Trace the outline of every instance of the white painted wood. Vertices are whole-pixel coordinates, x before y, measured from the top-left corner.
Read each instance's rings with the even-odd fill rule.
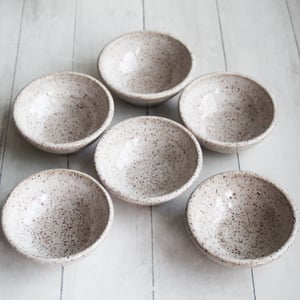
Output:
[[[2,161],[2,157],[6,135],[11,94],[12,86],[13,86],[14,74],[18,44],[19,31],[22,13],[23,1],[18,1],[11,4],[13,5],[7,5],[3,0],[0,4],[1,19],[0,17],[0,47],[1,51],[0,64],[0,77],[2,84],[0,91],[0,151],[1,163]]]
[[[139,207],[113,199],[115,211],[115,216],[112,228],[103,243],[89,256],[79,263],[64,267],[63,299],[151,299],[152,291],[151,233],[150,209],[146,207]],[[96,62],[99,53],[103,46],[112,39],[125,32],[142,29],[142,4],[140,0],[120,1],[105,0],[100,2],[96,0],[79,0],[77,11],[74,64],[74,70],[87,73],[97,77]],[[97,177],[93,163],[93,156],[96,143],[90,146],[76,154],[70,156],[70,168],[76,168]],[[127,118],[146,114],[146,109],[127,104],[119,99],[115,99],[116,108],[113,124]]]
[[[43,0],[39,1],[25,1],[19,50],[17,61],[15,82],[13,93],[13,98],[23,86],[35,78],[45,73],[71,68],[73,25],[74,16],[73,1],[54,1]],[[0,299],[58,299],[60,294],[61,268],[44,266],[32,262],[13,252],[4,239],[2,232],[0,238]],[[66,157],[47,154],[35,149],[21,138],[17,132],[10,116],[6,146],[2,171],[0,199],[2,203],[12,188],[21,180],[33,173],[42,169],[66,166]],[[20,11],[17,6],[18,2],[14,1],[4,1],[0,2],[8,9],[0,10],[2,26],[2,17],[13,25],[13,19],[20,17]],[[11,38],[6,37],[7,43],[16,43],[18,32],[13,32]],[[7,57],[1,55],[1,60]],[[1,83],[5,84],[4,78]],[[16,51],[12,49],[12,53]]]
[[[236,155],[226,155],[216,154],[209,151],[204,151],[204,166],[200,177],[194,185],[186,194],[172,202],[153,208],[154,258],[154,273],[155,299],[253,299],[252,283],[250,269],[237,270],[224,267],[211,262],[196,249],[187,235],[185,224],[184,211],[187,200],[192,190],[205,178],[219,172],[238,168]],[[145,19],[146,29],[152,29],[169,32],[183,40],[189,46],[196,56],[196,70],[194,76],[216,71],[223,71],[225,67],[222,47],[222,43],[218,20],[217,8],[215,1],[152,1],[148,0],[145,4],[146,15]],[[149,109],[150,114],[160,115],[178,120],[177,103],[177,96],[168,102],[159,106]]]
[[[300,11],[300,1],[298,0],[286,0],[288,12],[290,14],[292,30],[293,30],[294,36],[296,40],[295,42],[298,48],[298,54],[300,55]]]
[[[263,83],[273,95],[278,105],[278,124],[271,136],[260,144],[240,154],[241,168],[255,171],[265,175],[281,184],[296,201],[300,205],[299,197],[300,191],[299,181],[300,175],[300,162],[298,150],[300,146],[299,132],[300,124],[300,107],[299,103],[300,87],[300,64],[289,16],[285,1],[277,0],[245,1],[229,0],[220,2],[220,10],[225,46],[229,69],[246,73]],[[299,281],[300,277],[300,244],[299,235],[296,243],[285,256],[270,265],[254,269],[254,279],[257,299],[299,299],[300,291]]]
[[[115,208],[115,220],[109,235],[96,251],[80,262],[65,267],[62,278],[61,268],[38,265],[13,252],[0,233],[0,299],[118,299],[255,299],[298,299],[300,295],[299,281],[300,277],[299,238],[286,256],[268,266],[254,269],[255,296],[253,292],[251,271],[226,268],[211,262],[196,249],[187,236],[184,223],[184,210],[187,198],[194,187],[203,179],[218,172],[238,168],[236,156],[216,154],[205,150],[203,170],[199,179],[187,193],[172,202],[151,209],[132,205],[113,199]],[[97,77],[96,62],[99,51],[108,41],[122,33],[143,28],[143,11],[145,11],[145,28],[169,32],[186,42],[196,55],[197,65],[194,77],[201,74],[225,69],[224,58],[216,2],[203,0],[132,0],[126,1],[100,0],[25,0],[23,20],[21,24],[23,2],[19,0],[2,0],[0,4],[0,77],[2,81],[0,92],[0,160],[4,156],[0,189],[0,203],[20,180],[41,169],[67,166],[67,157],[47,154],[34,148],[23,140],[16,131],[11,119],[7,115],[12,92],[13,99],[18,91],[31,80],[45,73],[71,69]],[[281,184],[294,198],[300,208],[299,196],[300,161],[298,152],[300,141],[297,137],[300,120],[300,60],[295,40],[300,44],[300,4],[295,0],[277,0],[218,0],[227,66],[229,70],[246,73],[262,82],[274,96],[279,108],[279,122],[272,135],[260,144],[240,154],[241,168],[253,170],[268,176]],[[95,143],[69,158],[69,167],[84,171],[96,177],[93,161]],[[146,108],[138,108],[116,99],[116,111],[113,124],[129,117],[146,114]],[[161,115],[178,120],[176,96],[171,101],[148,110],[151,115]],[[20,24],[22,28],[18,52],[19,29]],[[9,123],[7,141],[4,134]]]

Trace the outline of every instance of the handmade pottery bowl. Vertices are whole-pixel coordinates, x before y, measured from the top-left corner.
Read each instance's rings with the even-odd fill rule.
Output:
[[[95,164],[97,172],[101,181],[116,197],[135,204],[144,205],[154,205],[174,199],[188,189],[194,181],[200,172],[202,164],[202,154],[201,149],[195,137],[186,129],[181,125],[176,122],[160,117],[151,117],[138,117],[126,120],[114,126],[101,137],[95,152]]]
[[[195,135],[203,146],[213,151],[224,153],[233,153],[246,148],[260,141],[267,136],[275,125],[275,119],[276,112],[275,105],[269,93],[259,84],[253,80],[243,75],[231,73],[216,73],[197,78],[186,87],[182,93],[179,102],[179,113],[183,122]]]
[[[95,179],[81,172],[65,169],[52,169],[35,174],[24,180],[11,192],[4,206],[2,214],[2,224],[4,233],[11,246],[27,257],[42,263],[63,264],[71,262],[85,256],[103,240],[112,222],[113,216],[113,206],[109,195],[106,191]]]
[[[252,267],[270,262],[281,256],[289,247],[294,239],[296,232],[296,213],[293,204],[283,190],[268,180],[253,173],[242,171],[232,171],[213,176],[201,183],[199,187],[194,191],[188,202],[186,211],[188,230],[194,242],[213,260],[227,265]]]
[[[112,97],[106,87],[93,77],[83,74],[71,72],[64,72],[46,75],[34,81],[27,86],[20,92],[15,101],[13,114],[16,125],[18,129],[24,138],[38,148],[48,152],[62,154],[75,152],[86,146],[97,138],[108,126],[112,120],[114,109],[114,105]]]
[[[110,42],[101,52],[98,59],[98,68],[100,76],[111,91],[121,98],[131,103],[138,105],[154,105],[164,101],[170,98],[179,92],[188,82],[194,63],[193,56],[188,48],[181,42],[175,38],[169,35],[151,31],[142,31],[125,34]]]

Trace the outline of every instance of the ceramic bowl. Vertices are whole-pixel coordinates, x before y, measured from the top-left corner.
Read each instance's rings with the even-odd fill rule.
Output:
[[[193,56],[188,48],[180,41],[170,35],[149,31],[142,31],[125,34],[110,42],[101,52],[98,59],[98,68],[100,76],[111,91],[121,98],[131,103],[138,105],[154,105],[169,99],[180,91],[188,82],[194,63]]]
[[[243,75],[231,73],[216,73],[197,78],[186,87],[182,93],[179,102],[179,113],[183,122],[195,135],[203,146],[213,151],[224,153],[233,153],[246,148],[260,141],[267,136],[275,125],[275,119],[276,111],[274,102],[272,98],[265,88],[255,81]]]
[[[296,213],[292,202],[283,190],[265,178],[253,173],[242,171],[232,171],[213,176],[203,182],[193,193],[188,202],[186,212],[188,229],[193,241],[212,259],[223,264],[235,266],[247,266],[252,267],[270,262],[281,256],[289,247],[294,239],[296,231]]]
[[[200,172],[202,164],[202,154],[201,149],[195,137],[186,129],[181,125],[176,122],[160,117],[150,117],[148,116],[129,119],[118,124],[113,127],[102,136],[95,151],[95,164],[97,172],[101,181],[116,197],[135,204],[144,205],[154,205],[174,199],[188,189],[194,181]]]
[[[8,241],[17,251],[30,258],[41,263],[62,264],[68,263],[85,256],[103,240],[112,222],[113,216],[113,206],[109,195],[101,185],[93,178],[83,173],[74,170],[62,169],[52,169],[35,174],[24,180],[11,192],[4,206],[2,214],[2,224],[4,233]]]
[[[16,125],[23,137],[29,142],[38,148],[48,152],[62,154],[75,152],[86,146],[97,138],[108,126],[112,120],[114,109],[114,105],[112,97],[106,87],[93,77],[83,74],[71,72],[64,72],[46,75],[34,81],[27,86],[20,92],[15,101],[13,114]]]

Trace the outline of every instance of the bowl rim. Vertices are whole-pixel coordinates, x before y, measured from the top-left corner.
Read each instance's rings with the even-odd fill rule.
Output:
[[[278,113],[277,105],[275,101],[273,96],[267,88],[266,88],[260,83],[247,75],[241,73],[235,72],[230,72],[226,71],[224,72],[214,72],[199,76],[192,80],[183,90],[179,98],[178,105],[179,115],[184,125],[192,131],[199,141],[203,144],[213,145],[215,147],[230,148],[228,149],[238,150],[244,147],[252,145],[264,139],[273,129],[277,123]],[[194,130],[190,127],[189,117],[186,117],[184,113],[185,100],[189,92],[196,87],[198,83],[204,80],[212,78],[222,77],[224,76],[232,76],[245,79],[253,83],[261,88],[269,98],[271,100],[271,104],[273,108],[273,115],[271,123],[268,126],[262,133],[252,138],[243,140],[242,141],[232,142],[220,141],[209,137],[205,137]]]
[[[113,92],[117,94],[121,97],[136,99],[141,99],[144,101],[149,101],[151,104],[151,101],[161,98],[162,99],[176,94],[185,87],[188,83],[193,72],[195,68],[195,57],[193,53],[189,47],[182,41],[180,39],[169,33],[152,30],[139,30],[125,33],[115,38],[110,41],[103,47],[98,56],[97,63],[97,67],[99,75],[101,79]],[[172,40],[176,42],[182,46],[186,51],[189,56],[191,63],[190,69],[186,75],[179,83],[172,87],[166,90],[158,92],[152,93],[144,93],[130,92],[125,90],[121,87],[116,85],[109,80],[103,71],[102,67],[105,54],[110,51],[110,47],[114,46],[114,44],[130,36],[134,36],[136,35],[158,35]]]
[[[252,171],[240,170],[232,170],[218,173],[207,178],[198,185],[192,193],[189,198],[186,205],[185,212],[186,225],[189,234],[191,238],[198,248],[201,250],[214,261],[218,262],[225,265],[232,266],[241,266],[252,267],[260,265],[266,264],[278,258],[284,254],[289,248],[293,243],[298,230],[298,219],[297,215],[298,209],[291,197],[287,194],[285,190],[275,182],[267,177]],[[285,242],[278,249],[267,255],[257,258],[246,259],[240,258],[235,258],[225,255],[220,254],[214,249],[210,247],[207,247],[206,243],[202,241],[195,233],[192,229],[189,214],[190,216],[190,206],[193,201],[193,196],[205,185],[210,181],[213,181],[216,177],[223,176],[231,176],[234,175],[252,177],[265,182],[269,184],[282,193],[291,210],[293,219],[293,227],[291,232],[289,236]]]
[[[199,175],[202,168],[203,160],[203,156],[202,151],[200,145],[197,140],[191,132],[182,125],[172,120],[163,117],[155,116],[140,116],[136,117],[130,118],[118,123],[107,131],[100,139],[96,147],[94,155],[94,163],[96,171],[100,180],[107,189],[118,198],[130,203],[139,205],[148,206],[157,205],[174,199],[179,196],[187,190],[193,183]],[[98,160],[98,155],[101,146],[102,140],[108,136],[116,130],[130,122],[136,121],[137,120],[158,120],[164,123],[167,123],[179,130],[183,131],[191,140],[195,148],[197,156],[197,162],[195,166],[192,174],[188,180],[177,189],[169,193],[163,195],[151,197],[146,197],[142,198],[133,196],[130,196],[130,193],[124,193],[119,191],[115,186],[110,184],[106,179],[105,173],[103,174],[99,170],[98,165],[102,163]]]
[[[39,77],[33,80],[20,90],[15,99],[13,106],[13,119],[16,126],[18,130],[24,138],[32,144],[41,149],[47,151],[54,153],[70,153],[74,152],[73,149],[76,151],[87,145],[96,139],[110,124],[112,120],[114,113],[114,103],[113,98],[111,94],[104,84],[95,78],[87,74],[82,73],[78,72],[68,71],[49,73]],[[23,127],[20,123],[17,115],[16,110],[21,104],[22,99],[23,95],[26,91],[31,85],[39,83],[39,81],[47,80],[56,76],[60,76],[61,75],[71,75],[84,78],[89,80],[95,83],[99,88],[103,90],[106,96],[106,100],[108,104],[108,109],[106,117],[104,121],[100,127],[90,134],[78,140],[70,142],[59,143],[49,142],[44,139],[36,137],[32,135],[28,135],[23,129]]]
[[[106,237],[108,231],[111,227],[114,215],[114,211],[113,204],[111,198],[109,194],[101,184],[95,179],[89,175],[83,172],[72,169],[57,168],[55,169],[48,169],[35,173],[24,179],[16,185],[8,195],[4,203],[1,214],[1,223],[4,235],[12,248],[24,256],[32,260],[43,264],[62,265],[70,263],[76,260],[84,257],[98,246],[102,240]],[[97,187],[101,189],[103,195],[108,207],[108,217],[107,222],[102,232],[99,236],[91,245],[87,247],[83,250],[77,253],[68,256],[62,257],[46,257],[35,255],[27,251],[20,247],[18,243],[11,235],[7,229],[7,225],[6,224],[9,220],[8,215],[7,217],[8,203],[12,200],[12,196],[19,191],[26,182],[30,181],[39,176],[43,176],[50,173],[56,174],[57,172],[69,174],[76,174],[81,176],[88,180],[93,182]]]

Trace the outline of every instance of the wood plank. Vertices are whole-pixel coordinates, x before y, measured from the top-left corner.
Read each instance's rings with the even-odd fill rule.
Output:
[[[300,55],[300,2],[297,0],[286,0],[287,8],[289,15],[291,23],[292,30],[294,35],[296,45],[297,47],[299,57]]]
[[[23,86],[35,78],[46,73],[67,69],[71,68],[73,26],[74,18],[73,0],[63,1],[56,0],[52,1],[43,0],[39,1],[29,1],[25,2],[17,64],[15,82],[13,90],[13,99]],[[61,267],[52,267],[36,264],[16,253],[10,248],[1,233],[0,246],[0,276],[1,288],[0,299],[58,299],[60,295]],[[65,167],[67,161],[65,156],[50,155],[36,149],[23,140],[16,130],[10,114],[9,119],[8,136],[6,144],[2,173],[1,189],[0,198],[2,203],[12,188],[21,180],[35,172],[44,169],[58,167]],[[4,1],[4,5],[13,11],[6,17],[12,20],[18,13],[17,9],[14,13],[15,1]]]
[[[7,130],[9,110],[13,84],[16,61],[16,57],[18,49],[19,34],[23,9],[23,1],[16,1],[11,3],[11,5],[7,5],[7,1],[0,1],[0,11],[2,15],[0,19],[0,46],[1,50],[0,65],[0,81],[6,84],[3,84],[0,90],[0,159],[2,164],[2,159]]]
[[[103,243],[90,255],[80,262],[65,267],[64,274],[63,299],[98,299],[100,294],[102,299],[150,299],[152,291],[151,239],[150,214],[149,208],[136,206],[114,199],[115,216],[112,228]],[[112,39],[123,33],[142,29],[142,6],[140,0],[132,0],[124,2],[107,0],[100,1],[94,0],[79,0],[77,11],[74,64],[74,70],[87,73],[97,77],[96,62],[99,52],[104,45]],[[93,163],[94,149],[97,141],[90,146],[76,154],[70,156],[70,168],[76,168],[97,177]],[[124,119],[140,115],[145,115],[146,109],[127,104],[119,99],[115,99],[115,113],[113,125]]]
[[[153,208],[154,258],[154,275],[155,299],[204,299],[253,299],[251,275],[250,270],[236,270],[224,267],[212,262],[196,249],[187,235],[184,223],[184,209],[190,193],[203,179],[214,174],[227,170],[238,168],[236,156],[216,154],[209,151],[204,151],[204,166],[200,177],[191,189],[184,195],[175,200],[161,206]],[[216,3],[212,1],[158,1],[149,1],[145,1],[145,21],[146,29],[153,29],[171,33],[185,42],[195,54],[196,60],[196,69],[194,76],[216,71],[223,71],[225,68],[221,37],[219,27]],[[173,99],[159,106],[149,109],[150,114],[163,116],[178,120],[177,105],[178,97]]]
[[[297,130],[300,126],[300,107],[299,103],[300,85],[300,64],[286,3],[287,2],[279,0],[243,1],[236,0],[220,1],[220,11],[226,52],[230,69],[248,74],[262,83],[273,95],[278,106],[278,125],[269,137],[258,145],[240,154],[241,169],[249,169],[265,175],[282,185],[300,205],[299,198],[300,188],[299,184],[300,172],[300,161],[298,152],[300,141],[297,137]],[[300,259],[299,255],[300,245],[299,237],[296,243],[283,258],[266,266],[254,269],[254,279],[257,299],[299,299],[300,295],[299,277],[300,269]]]

